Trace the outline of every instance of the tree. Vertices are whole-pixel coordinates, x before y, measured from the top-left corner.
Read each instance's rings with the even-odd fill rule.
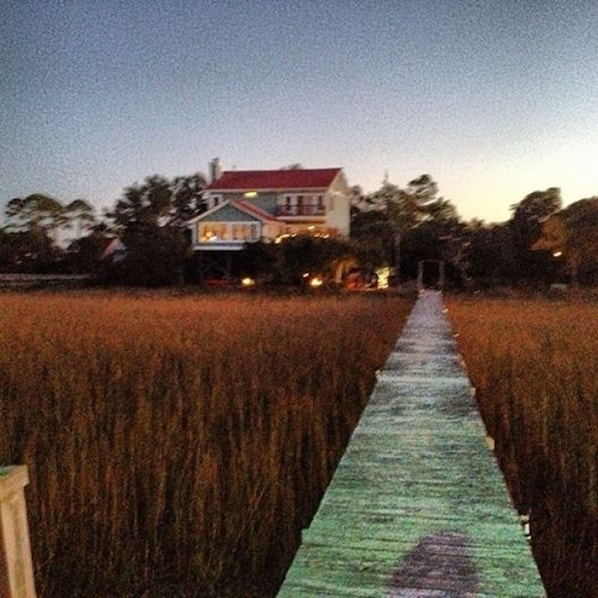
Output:
[[[145,226],[177,224],[189,219],[202,211],[201,193],[205,185],[205,178],[200,173],[184,177],[177,177],[171,181],[160,175],[154,175],[147,177],[142,184],[136,183],[125,189],[121,198],[118,199],[113,210],[109,214],[115,225],[118,232],[142,230]]]
[[[172,220],[176,220],[185,221],[202,212],[206,209],[202,199],[202,193],[207,183],[205,177],[200,173],[196,173],[192,175],[176,177],[172,182],[171,186],[173,195],[171,205],[170,215]]]
[[[63,203],[56,199],[44,194],[32,194],[23,199],[15,198],[9,201],[5,213],[7,217],[6,229],[18,232],[23,232],[41,229],[51,238],[54,243],[58,243],[58,231],[65,223]]]
[[[201,194],[206,182],[202,174],[197,173],[186,177],[177,177],[171,180],[159,175],[148,176],[141,184],[136,183],[126,188],[108,216],[114,222],[114,230],[120,237],[127,249],[125,258],[117,264],[112,264],[107,275],[108,279],[119,283],[152,286],[170,284],[179,280],[183,271],[189,248],[189,240],[181,224],[202,211]]]
[[[596,282],[598,275],[598,197],[593,197],[580,200],[544,220],[542,224],[541,235],[532,246],[533,250],[546,252],[559,261],[564,261],[565,271],[574,286],[578,285],[580,280],[587,283]]]
[[[401,279],[406,272],[409,276],[416,276],[418,259],[444,259],[455,261],[456,254],[447,250],[453,247],[460,227],[457,211],[450,201],[438,196],[438,185],[429,174],[424,174],[410,181],[406,189],[402,189],[386,180],[379,190],[354,203],[355,208],[352,213],[351,236],[359,256],[368,255],[367,262],[373,265],[390,264],[402,272]]]
[[[448,200],[442,198],[437,198],[426,204],[425,209],[426,219],[438,222],[443,222],[458,221],[459,217],[456,207]]]
[[[99,229],[95,228],[90,234],[76,239],[67,246],[65,259],[66,268],[70,273],[81,274],[94,274],[100,269],[100,258],[109,241],[109,237]]]
[[[168,180],[158,175],[154,175],[146,178],[143,184],[135,184],[125,189],[121,198],[117,200],[114,210],[109,214],[119,231],[139,232],[148,226],[152,227],[159,224],[170,212],[172,196],[172,191]]]
[[[418,208],[423,209],[436,200],[436,196],[438,192],[438,185],[429,174],[423,174],[408,183],[407,192],[412,197]]]
[[[62,251],[53,244],[45,232],[40,227],[26,231],[10,232],[0,231],[0,270],[4,272],[39,273],[47,273],[55,270],[62,256]]]
[[[447,279],[459,285],[463,283],[464,271],[465,226],[460,222],[456,210],[449,200],[436,199],[426,206],[426,214],[423,220],[406,231],[402,238],[401,253],[402,257],[401,264],[403,278],[413,278],[417,276],[419,262],[423,260],[435,260],[445,262]],[[436,209],[429,209],[432,205]]]
[[[394,238],[394,229],[390,220],[385,212],[372,210],[368,211],[356,211],[353,215],[351,223],[351,241],[356,255],[361,262],[377,266],[388,264],[391,260],[391,250],[390,246]]]
[[[535,191],[529,194],[520,203],[510,206],[513,214],[509,222],[509,227],[511,231],[515,262],[514,279],[530,281],[544,280],[552,276],[552,266],[547,256],[532,250],[532,246],[538,239],[541,233],[542,221],[551,215],[559,211],[562,205],[560,188],[552,187],[544,191]]]
[[[126,285],[155,287],[176,284],[182,281],[185,261],[188,255],[189,247],[188,241],[179,229],[168,226],[159,226],[155,224],[146,226],[145,230],[134,232],[128,232],[123,237],[126,253],[123,260],[109,265],[104,275],[107,282]]]
[[[38,272],[47,272],[57,269],[63,253],[59,246],[59,233],[65,222],[62,203],[56,199],[44,194],[33,194],[23,198],[13,198],[8,202],[5,212],[7,218],[5,228],[7,234],[3,237],[2,262],[1,267],[7,271]]]
[[[91,230],[93,226],[97,224],[93,207],[86,201],[82,199],[77,199],[67,204],[63,209],[63,216],[65,224],[68,228],[74,228],[75,232],[74,239],[79,239]]]
[[[382,212],[385,214],[391,229],[396,233],[403,232],[421,220],[421,215],[417,198],[407,191],[387,181],[385,181],[380,189],[367,197],[366,204],[370,206],[370,209]]]
[[[42,231],[56,244],[64,240],[64,230],[74,228],[76,232],[75,238],[79,238],[90,231],[93,225],[97,224],[93,208],[88,202],[82,199],[77,199],[65,206],[61,201],[44,194],[33,194],[23,198],[14,198],[8,202],[5,212],[7,217],[6,230],[14,232],[30,232],[36,230]]]
[[[515,261],[511,230],[507,224],[495,224],[487,225],[479,221],[469,222],[465,235],[469,246],[467,251],[466,270],[467,276],[473,279],[481,286],[492,286],[509,282],[515,269]]]

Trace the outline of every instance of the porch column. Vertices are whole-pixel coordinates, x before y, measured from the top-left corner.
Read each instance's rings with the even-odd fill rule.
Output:
[[[36,598],[25,500],[24,488],[29,482],[28,474],[26,466],[16,466],[0,467],[0,596],[8,598]]]

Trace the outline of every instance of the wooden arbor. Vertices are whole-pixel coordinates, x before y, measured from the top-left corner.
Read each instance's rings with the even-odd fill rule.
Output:
[[[418,290],[423,290],[426,286],[424,282],[424,275],[427,265],[428,267],[428,272],[430,266],[437,268],[437,281],[435,286],[438,290],[442,290],[444,288],[445,278],[445,260],[438,260],[426,259],[418,261],[418,271],[417,286]]]

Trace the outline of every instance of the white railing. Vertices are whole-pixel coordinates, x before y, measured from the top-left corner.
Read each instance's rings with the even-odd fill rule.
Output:
[[[35,589],[25,499],[24,488],[29,482],[28,472],[25,466],[0,467],[0,597],[5,598],[35,598],[36,594]]]
[[[282,216],[326,216],[326,210],[324,206],[317,205],[311,205],[282,205],[277,207],[277,215]]]

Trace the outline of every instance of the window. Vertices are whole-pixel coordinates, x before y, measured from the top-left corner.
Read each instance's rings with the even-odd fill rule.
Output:
[[[257,224],[251,223],[246,223],[240,224],[232,224],[232,239],[236,241],[254,241],[259,239],[259,228]]]
[[[229,239],[228,225],[225,223],[201,223],[199,229],[199,238],[200,242],[210,242],[225,241]]]
[[[290,195],[286,195],[284,199],[284,203],[280,207],[280,213],[289,215],[292,211],[292,198]]]

